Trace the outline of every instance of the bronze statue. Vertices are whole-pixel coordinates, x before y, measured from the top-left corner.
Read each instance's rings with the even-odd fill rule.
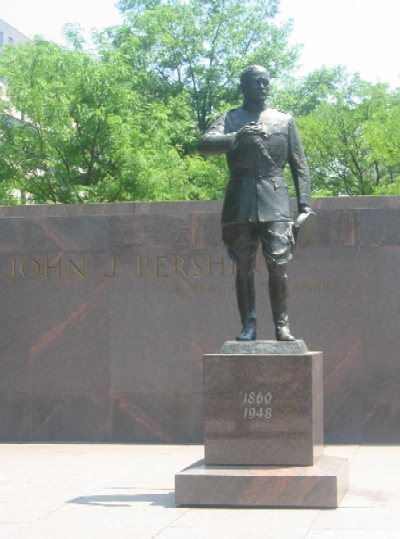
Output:
[[[254,273],[258,246],[260,242],[269,274],[269,294],[277,341],[296,340],[290,331],[287,311],[288,291],[286,264],[291,259],[294,242],[292,227],[293,221],[289,195],[283,169],[289,163],[295,186],[299,213],[310,214],[310,180],[308,167],[295,123],[290,115],[265,107],[270,82],[267,70],[261,66],[251,65],[243,71],[240,78],[241,89],[244,97],[243,106],[218,117],[199,143],[199,152],[206,156],[225,153],[230,173],[222,214],[222,225],[223,239],[230,257],[236,265],[236,293],[242,328],[237,340],[248,341],[256,339],[256,319]]]

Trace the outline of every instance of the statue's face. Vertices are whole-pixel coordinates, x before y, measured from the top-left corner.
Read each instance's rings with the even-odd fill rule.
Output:
[[[244,97],[246,101],[264,102],[268,95],[269,84],[269,80],[268,73],[260,70],[256,72],[247,74],[247,75],[241,86]]]

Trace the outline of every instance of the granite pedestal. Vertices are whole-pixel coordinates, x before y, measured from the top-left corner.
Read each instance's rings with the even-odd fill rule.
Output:
[[[347,461],[322,455],[323,449],[323,380],[321,352],[309,352],[303,341],[280,343],[273,341],[258,341],[247,343],[227,341],[218,354],[208,354],[203,357],[204,387],[204,425],[205,459],[176,475],[176,503],[182,505],[206,505],[296,507],[336,507],[347,486]]]
[[[303,466],[312,465],[322,453],[323,437],[322,352],[308,352],[303,341],[281,344],[275,341],[257,341],[255,343],[226,342],[218,355],[204,355],[204,420],[205,464],[264,465],[290,465]]]

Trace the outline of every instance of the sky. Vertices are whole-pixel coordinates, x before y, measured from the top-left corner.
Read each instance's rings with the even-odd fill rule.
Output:
[[[294,25],[291,42],[303,44],[300,61],[303,65],[302,73],[308,72],[323,65],[329,67],[339,64],[347,66],[349,73],[360,72],[363,78],[371,82],[387,82],[394,88],[400,86],[399,36],[400,0],[281,0],[281,17],[284,21],[292,17]]]
[[[400,85],[400,61],[398,60],[399,40],[400,0],[281,0],[281,13],[278,20],[293,19],[294,27],[290,42],[303,45],[300,57],[301,68],[297,74],[303,75],[323,65],[330,67],[338,64],[345,65],[350,73],[359,72],[364,79],[373,82],[379,81],[388,83],[394,88]],[[68,22],[79,23],[88,34],[92,28],[99,29],[121,23],[121,18],[115,5],[117,0],[0,0],[0,18],[30,37],[36,34],[63,44],[62,31],[63,25]]]

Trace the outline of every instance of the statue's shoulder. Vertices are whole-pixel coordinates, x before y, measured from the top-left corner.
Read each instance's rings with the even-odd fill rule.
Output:
[[[244,114],[245,111],[244,110],[242,107],[238,107],[240,108],[230,109],[225,115],[226,117],[235,118],[239,117]]]
[[[292,115],[286,112],[276,109],[269,108],[265,111],[269,118],[282,122],[288,122],[292,119]]]
[[[215,117],[214,122],[223,122],[227,120],[229,121],[230,118],[235,118],[239,116],[240,116],[240,109],[230,109],[230,110]]]
[[[248,114],[244,109],[240,107],[240,108],[231,109],[226,113],[225,118],[225,126],[226,132],[238,131],[241,127],[249,121]]]

